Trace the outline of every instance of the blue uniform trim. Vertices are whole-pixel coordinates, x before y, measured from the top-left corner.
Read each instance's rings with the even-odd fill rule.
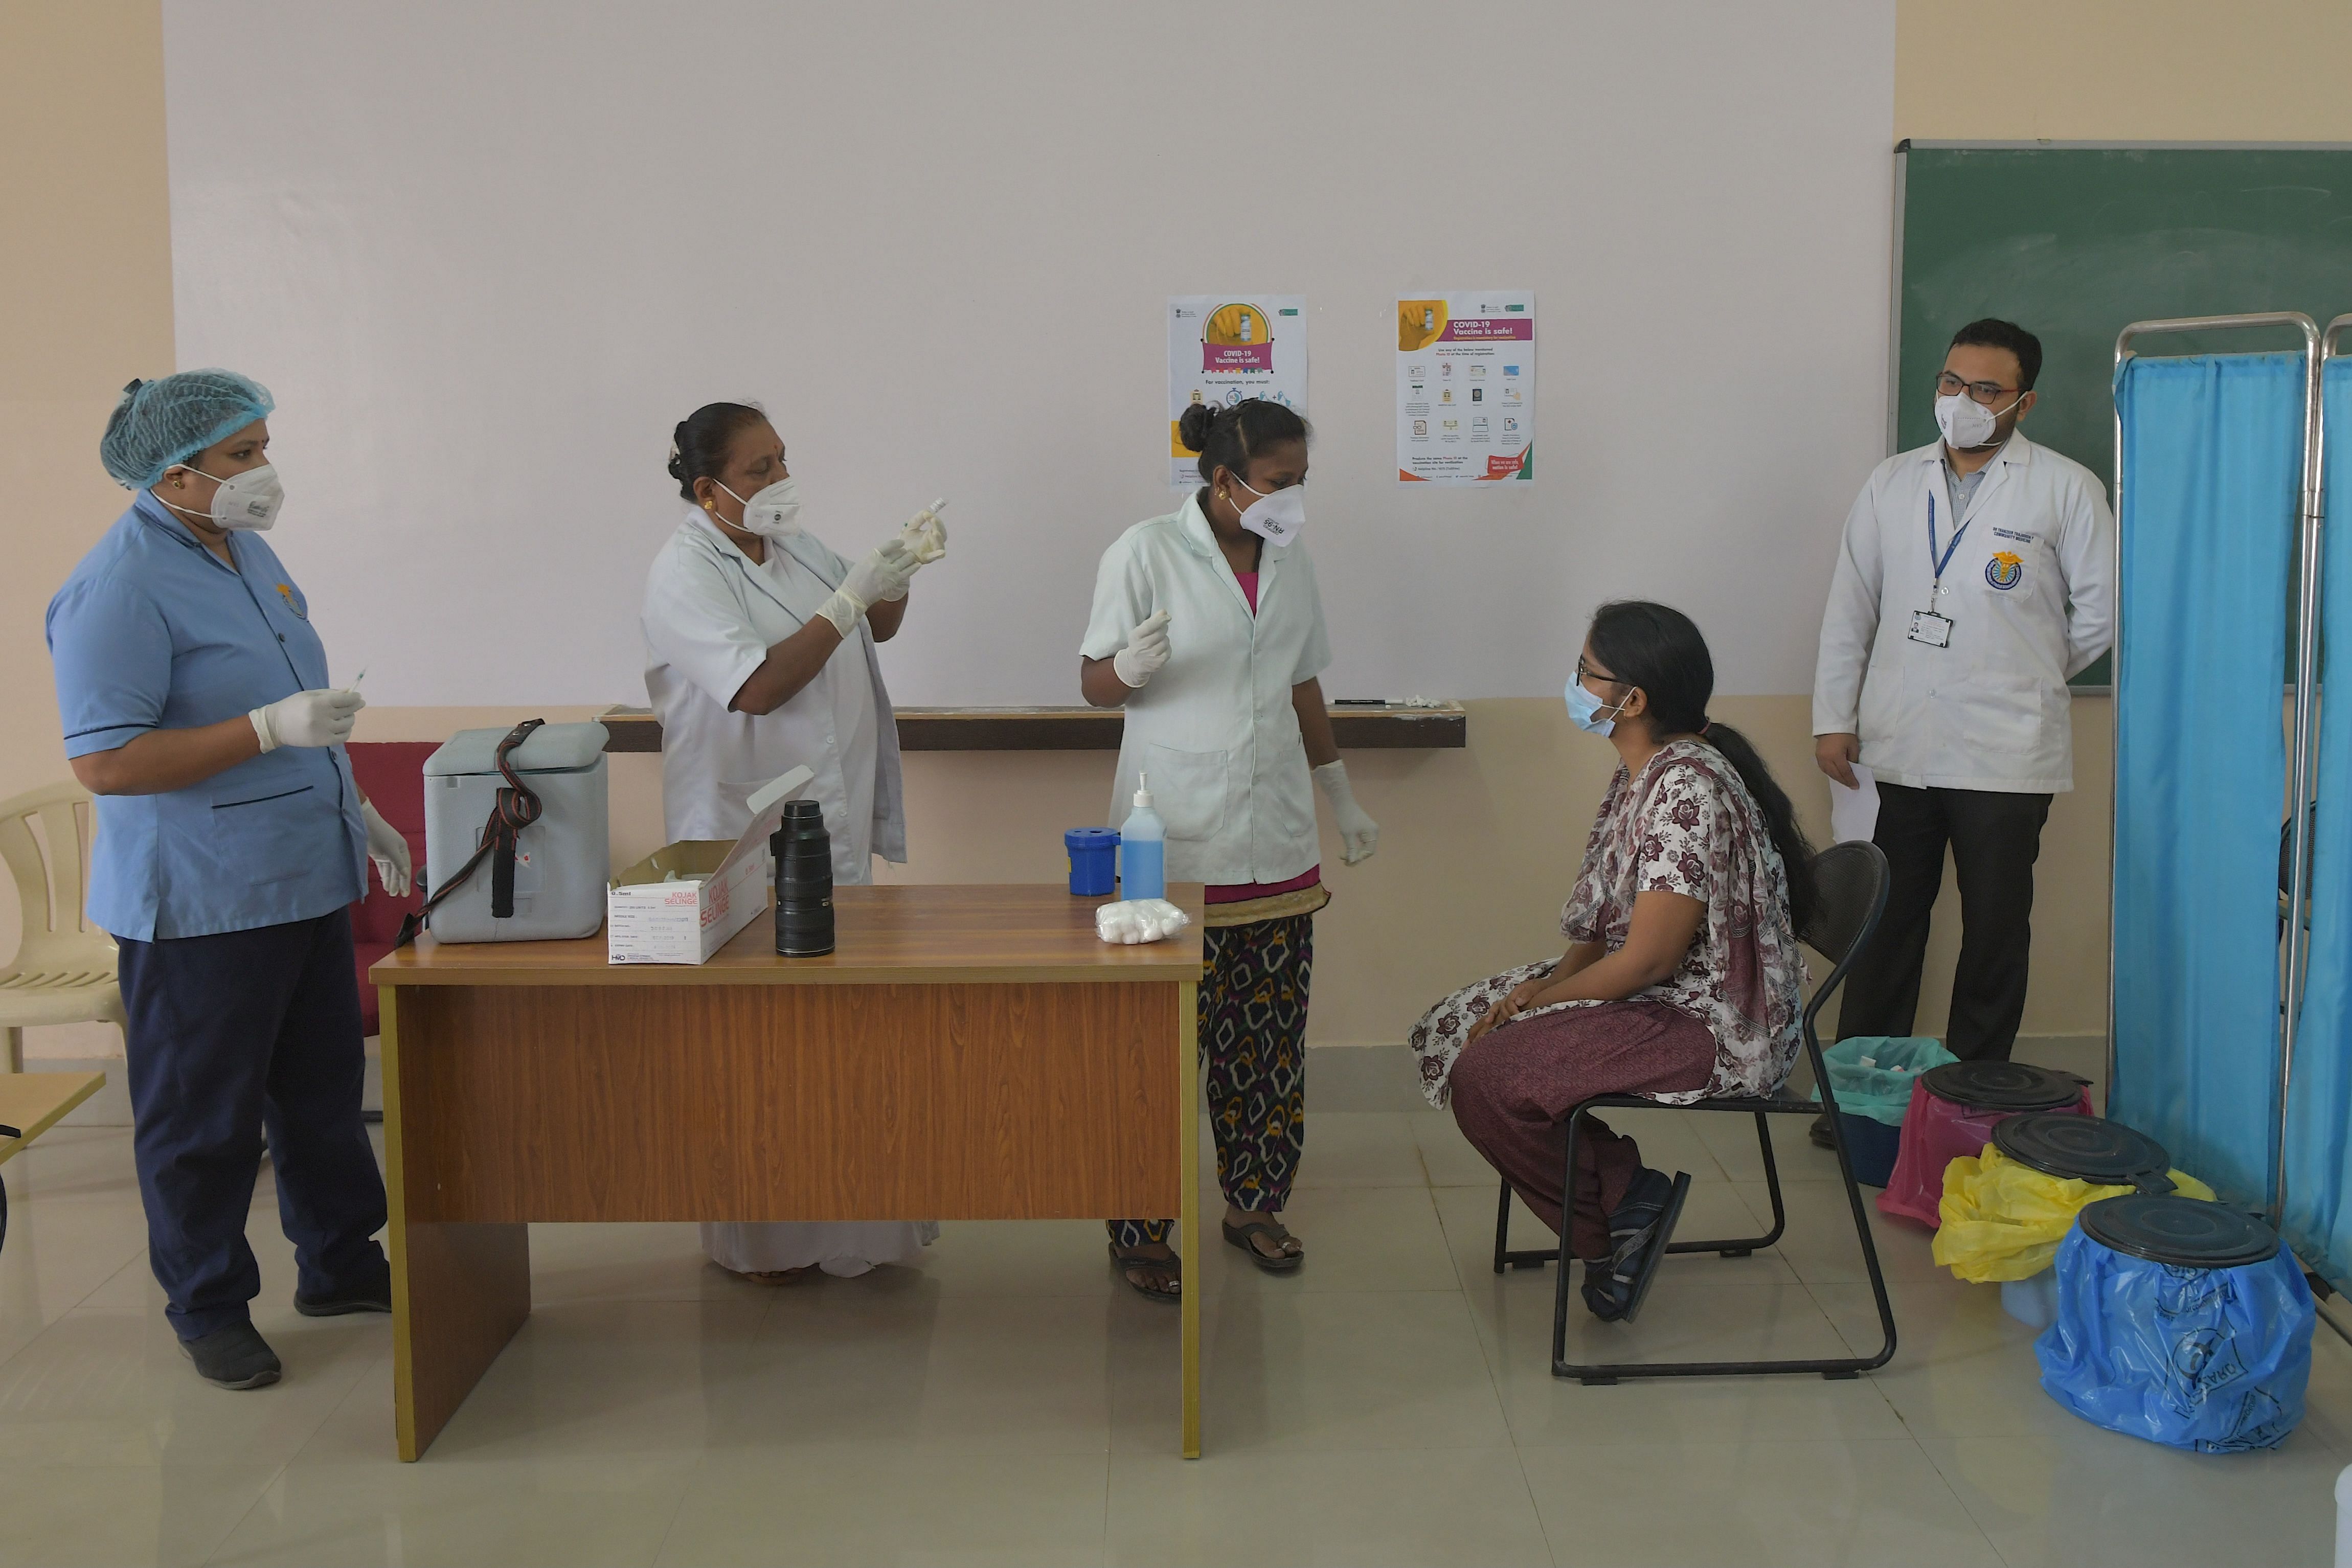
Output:
[[[213,802],[212,809],[215,811],[240,808],[289,798],[313,789],[315,786],[305,784],[296,789],[242,800]]]

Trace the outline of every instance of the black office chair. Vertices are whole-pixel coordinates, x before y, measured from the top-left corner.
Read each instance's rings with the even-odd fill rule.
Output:
[[[1570,1364],[1566,1357],[1570,1255],[1566,1225],[1558,1249],[1508,1251],[1507,1239],[1513,1192],[1507,1180],[1501,1187],[1494,1260],[1495,1271],[1559,1263],[1552,1342],[1552,1375],[1592,1385],[1616,1384],[1621,1378],[1816,1373],[1828,1379],[1850,1379],[1887,1364],[1896,1348],[1896,1328],[1871,1228],[1839,1117],[1830,1116],[1837,1158],[1883,1329],[1884,1345],[1868,1357],[1817,1358],[1714,1363]],[[1873,843],[1850,841],[1822,851],[1812,862],[1818,904],[1803,939],[1835,965],[1803,1010],[1801,1031],[1818,1092],[1825,1093],[1829,1082],[1815,1020],[1874,933],[1886,901],[1889,874],[1885,854]],[[1686,1111],[1754,1115],[1774,1220],[1768,1234],[1748,1239],[1670,1243],[1668,1253],[1716,1252],[1725,1258],[1743,1258],[1777,1243],[1786,1228],[1785,1207],[1767,1118],[1773,1114],[1815,1117],[1825,1109],[1821,1101],[1782,1094],[1706,1099],[1679,1108]],[[1572,1206],[1576,1182],[1576,1148],[1584,1116],[1598,1107],[1657,1109],[1657,1102],[1637,1095],[1607,1093],[1573,1106],[1568,1119],[1562,1192]]]

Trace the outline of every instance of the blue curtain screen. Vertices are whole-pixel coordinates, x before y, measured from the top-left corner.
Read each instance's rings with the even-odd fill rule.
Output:
[[[2281,706],[2300,472],[2304,361],[2292,353],[2126,360],[2116,377],[2123,449],[2114,912],[2116,1067],[2108,1113],[2163,1142],[2178,1166],[2210,1182],[2228,1201],[2256,1207],[2270,1200],[2279,1030],[2277,847],[2286,785]]]

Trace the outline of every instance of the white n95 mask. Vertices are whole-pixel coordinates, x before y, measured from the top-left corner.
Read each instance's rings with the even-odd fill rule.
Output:
[[[273,465],[264,465],[223,479],[205,475],[217,480],[209,507],[204,515],[215,527],[225,530],[266,531],[271,528],[283,501],[283,490]],[[192,516],[198,515],[192,508],[175,507],[172,509]],[[204,473],[189,465],[180,465],[192,474]]]
[[[1236,476],[1235,483],[1258,498],[1240,514],[1239,522],[1243,528],[1275,544],[1286,544],[1303,528],[1305,508],[1302,486],[1293,486],[1269,493],[1259,492]]]
[[[747,500],[721,484],[720,487],[743,506],[743,528],[765,538],[780,541],[803,531],[795,480],[790,476],[758,491]]]
[[[1936,422],[1945,440],[1955,451],[1969,450],[1983,446],[1993,439],[2000,415],[2011,410],[1990,411],[1965,393],[1937,396],[1935,405]]]

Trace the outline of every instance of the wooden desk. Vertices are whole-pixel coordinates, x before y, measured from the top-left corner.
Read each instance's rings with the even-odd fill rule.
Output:
[[[817,959],[780,958],[763,915],[701,967],[609,966],[604,940],[440,946],[428,937],[378,962],[394,1316],[394,1413],[402,1458],[417,1459],[530,1313],[528,1222],[1179,1218],[1179,1248],[1193,1268],[1181,1307],[1181,1451],[1199,1455],[1199,1268],[1196,1009],[1202,959],[1200,885],[1170,887],[1196,923],[1170,941],[1129,948],[1098,941],[1090,901],[1050,885],[842,887],[835,892],[837,951]]]

